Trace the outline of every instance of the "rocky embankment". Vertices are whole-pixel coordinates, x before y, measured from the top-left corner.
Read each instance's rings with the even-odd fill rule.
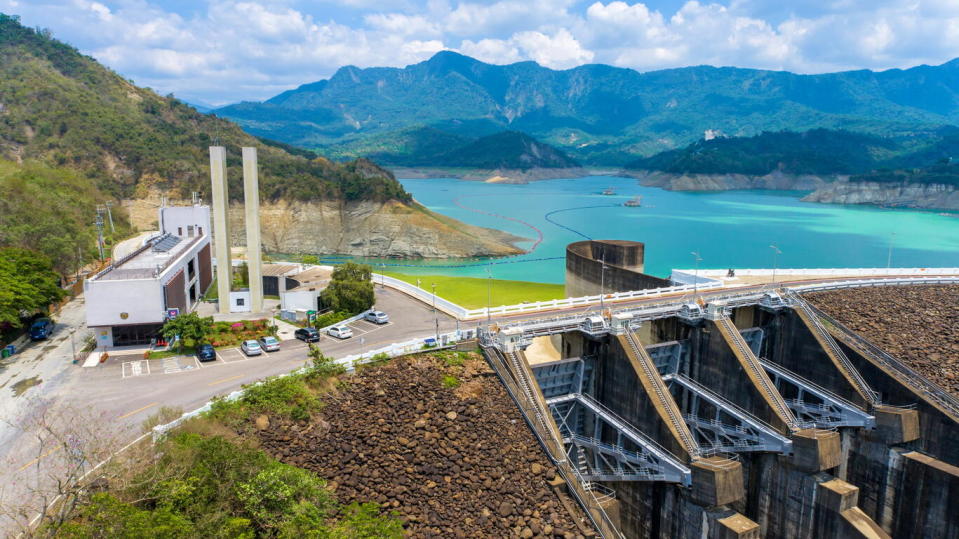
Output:
[[[900,207],[959,210],[959,191],[954,186],[941,184],[930,184],[879,182],[851,182],[843,180],[820,187],[802,200],[812,202],[850,204],[867,204],[892,207]]]
[[[953,394],[959,397],[959,286],[904,286],[852,289],[806,294],[807,299],[845,325]]]
[[[452,168],[422,168],[392,167],[391,171],[397,178],[412,179],[445,178],[454,178],[471,181],[480,181],[491,183],[526,184],[535,181],[557,179],[579,178],[594,175],[610,174],[614,171],[600,171],[578,167],[570,168],[533,168],[525,170],[511,169],[474,169]]]
[[[549,484],[556,472],[497,378],[478,354],[445,353],[396,359],[376,368],[360,369],[337,394],[326,397],[321,419],[308,423],[282,422],[258,431],[263,448],[282,461],[309,469],[328,479],[341,501],[373,501],[400,512],[412,537],[576,537],[593,534],[589,528],[580,528],[579,508],[566,495],[557,493]]]
[[[359,201],[355,202],[335,201],[305,202],[263,200],[260,207],[261,232],[264,249],[270,252],[294,254],[342,254],[358,256],[413,258],[432,258],[515,255],[524,252],[515,243],[525,239],[497,230],[473,226],[433,212],[415,203]],[[157,192],[146,197],[124,203],[134,226],[142,230],[155,230],[160,197]],[[230,209],[230,224],[233,245],[245,245],[243,205],[234,202]],[[191,202],[170,200],[169,204],[187,204]]]
[[[681,191],[713,191],[755,189],[786,190],[811,190],[818,189],[836,180],[836,177],[828,176],[786,174],[779,172],[775,172],[761,176],[755,176],[740,174],[680,174],[651,171],[627,171],[623,174],[638,178],[642,186],[656,187],[668,190]]]

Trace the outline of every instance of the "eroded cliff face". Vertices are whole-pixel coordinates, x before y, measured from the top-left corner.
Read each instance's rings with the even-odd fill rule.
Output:
[[[959,191],[953,186],[941,184],[858,182],[839,181],[822,187],[805,197],[804,201],[847,204],[868,204],[886,206],[937,209],[959,210]]]
[[[302,202],[280,201],[261,201],[260,213],[263,247],[268,252],[291,254],[343,254],[359,256],[417,258],[434,258],[513,255],[524,252],[514,244],[525,239],[501,231],[473,226],[435,213],[417,204],[407,205],[393,200],[383,203],[366,201],[354,202],[330,201]],[[142,230],[156,230],[156,210],[160,205],[162,195],[156,191],[143,198],[124,202],[133,224]],[[243,204],[233,203],[230,209],[230,227],[233,246],[245,246]],[[168,200],[168,204],[189,204],[189,201]]]
[[[630,173],[639,179],[642,185],[677,191],[716,191],[746,189],[797,190],[811,190],[818,189],[832,182],[838,177],[809,175],[795,175],[775,172],[762,176],[754,176],[738,174],[678,174],[658,172]]]

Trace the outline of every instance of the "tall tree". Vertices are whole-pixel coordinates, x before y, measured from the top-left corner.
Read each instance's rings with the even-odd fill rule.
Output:
[[[190,340],[195,344],[202,343],[212,331],[212,327],[213,321],[212,317],[201,317],[195,312],[181,315],[166,321],[161,329],[161,334],[166,338],[171,339],[178,336],[180,339],[179,347],[182,351],[186,339]]]
[[[322,302],[336,312],[345,312],[351,314],[357,314],[370,308],[374,302],[374,289],[372,279],[371,266],[349,262],[335,268],[332,274],[330,284],[321,294]]]
[[[0,249],[0,323],[5,323],[19,328],[23,319],[37,313],[46,312],[51,304],[64,297],[65,293],[59,286],[59,278],[49,258],[39,253],[27,249],[7,247]]]

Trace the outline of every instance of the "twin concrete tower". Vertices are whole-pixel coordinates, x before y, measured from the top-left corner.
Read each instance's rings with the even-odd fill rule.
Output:
[[[229,230],[229,193],[227,180],[226,151],[223,146],[211,146],[210,153],[214,238],[214,252],[216,261],[219,313],[224,314],[231,312],[231,302],[230,297],[232,278],[231,247],[231,238]],[[263,311],[262,255],[259,210],[258,170],[256,147],[242,147],[245,218],[248,274],[250,298],[250,311],[256,313]]]

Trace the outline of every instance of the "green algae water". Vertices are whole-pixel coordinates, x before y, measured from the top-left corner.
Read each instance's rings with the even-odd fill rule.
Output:
[[[646,243],[646,272],[666,278],[672,268],[693,268],[693,251],[701,254],[700,268],[768,268],[774,266],[772,243],[782,251],[775,263],[781,268],[886,267],[891,243],[893,267],[959,266],[959,218],[935,212],[801,202],[802,192],[764,191],[732,191],[703,193],[675,192],[641,186],[633,178],[601,177],[540,181],[523,185],[491,184],[450,179],[404,179],[400,182],[420,203],[437,212],[471,224],[503,230],[530,239],[519,246],[534,249],[530,254],[491,260],[460,259],[436,261],[415,261],[364,259],[378,268],[405,273],[486,277],[490,268],[493,278],[553,283],[564,282],[566,244],[587,238],[632,240]],[[622,206],[635,196],[642,196],[641,207]],[[612,187],[613,195],[601,194]]]

